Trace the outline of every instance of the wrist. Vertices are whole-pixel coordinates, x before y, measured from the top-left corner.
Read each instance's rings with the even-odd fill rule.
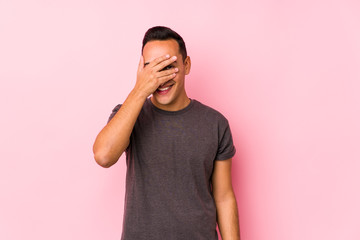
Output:
[[[138,101],[145,101],[146,99],[149,95],[143,92],[138,90],[135,88],[130,92],[129,97],[133,98]]]

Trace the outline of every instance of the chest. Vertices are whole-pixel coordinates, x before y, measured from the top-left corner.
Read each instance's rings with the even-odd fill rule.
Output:
[[[213,161],[216,155],[218,147],[218,132],[215,124],[207,121],[205,116],[194,117],[190,118],[173,116],[163,117],[152,116],[151,118],[147,118],[139,119],[134,128],[132,136],[132,144],[136,153],[146,165],[159,165],[172,167],[172,165],[181,166],[188,168],[196,168],[203,167],[212,170]]]

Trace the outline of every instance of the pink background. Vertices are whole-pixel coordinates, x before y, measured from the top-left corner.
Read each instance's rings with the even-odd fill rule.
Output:
[[[0,2],[0,122],[1,165],[0,170],[0,239],[9,240],[18,239],[51,240],[77,239],[120,239],[124,199],[125,164],[123,156],[113,168],[103,169],[94,162],[91,146],[115,105],[122,102],[134,85],[143,34],[150,26],[163,25],[171,27],[184,37],[192,60],[192,71],[187,80],[188,95],[221,111],[230,122],[237,150],[233,163],[233,182],[239,206],[241,234],[243,240],[356,240],[360,239],[360,126],[360,4],[358,0],[240,1],[118,1],[111,0],[99,1],[71,0],[45,1],[5,0]]]

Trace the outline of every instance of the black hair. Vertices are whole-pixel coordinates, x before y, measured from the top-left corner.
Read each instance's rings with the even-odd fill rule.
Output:
[[[181,55],[182,55],[183,61],[185,61],[187,54],[185,43],[182,37],[177,33],[171,29],[167,27],[161,26],[156,26],[147,30],[147,31],[144,36],[142,44],[142,52],[147,42],[155,40],[167,40],[172,39],[176,40],[179,46],[179,50]]]

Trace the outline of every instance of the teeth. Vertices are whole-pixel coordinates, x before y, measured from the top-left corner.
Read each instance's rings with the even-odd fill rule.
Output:
[[[158,88],[159,91],[164,91],[169,89],[170,87],[171,86],[163,88]]]

